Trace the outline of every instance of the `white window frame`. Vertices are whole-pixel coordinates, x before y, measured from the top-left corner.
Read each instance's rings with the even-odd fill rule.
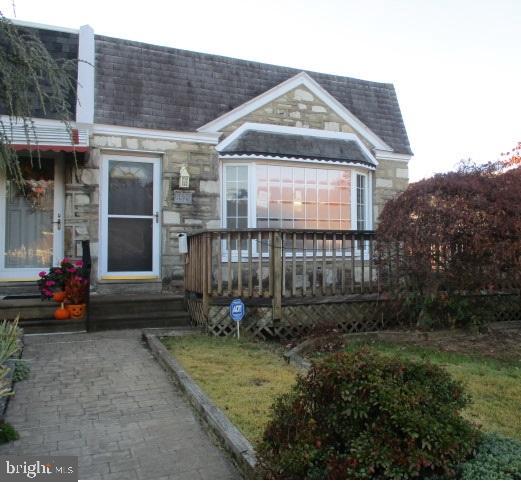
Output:
[[[265,160],[255,161],[248,159],[243,161],[239,160],[227,160],[221,159],[219,169],[220,173],[221,221],[221,227],[227,230],[226,175],[226,166],[248,166],[248,229],[257,228],[257,215],[256,211],[257,201],[257,185],[255,173],[257,164],[296,167],[308,167],[312,164],[314,168],[331,169],[339,170],[343,168],[351,170],[351,226],[345,229],[357,230],[357,218],[356,175],[362,175],[366,178],[365,187],[365,208],[366,230],[372,230],[373,226],[372,213],[373,209],[372,186],[372,171],[368,169],[363,169],[358,166],[340,166],[336,164],[310,163],[303,163],[296,161]],[[221,250],[223,261],[227,261],[228,253],[225,240],[222,240]],[[252,256],[258,257],[257,240],[252,240]],[[238,261],[238,250],[231,250],[232,263]],[[248,255],[247,250],[241,250],[241,258]],[[326,251],[326,256],[333,256],[333,251]],[[361,252],[358,248],[355,255],[360,256]],[[297,256],[304,256],[304,252],[298,252]],[[341,256],[341,250],[337,250],[337,256]],[[312,253],[306,253],[306,257],[312,257]],[[262,255],[268,257],[269,252]],[[291,257],[291,252],[286,255]]]
[[[234,160],[234,161],[221,160],[220,167],[221,227],[227,229],[226,223],[227,219],[226,192],[225,193],[226,181],[226,171],[225,166],[248,166],[248,228],[256,228],[256,204],[257,186],[255,172],[258,162],[249,160],[241,161]],[[365,230],[372,230],[373,226],[372,213],[372,171],[369,169],[361,169],[357,166],[346,166],[351,172],[351,227],[346,229],[357,230],[356,187],[356,175],[363,175],[366,179],[366,197],[365,201],[366,207],[366,226]],[[308,163],[291,162],[262,160],[258,163],[263,165],[268,164],[293,167],[309,167]],[[315,163],[315,168],[329,169],[327,168],[338,170],[345,166],[327,165]]]

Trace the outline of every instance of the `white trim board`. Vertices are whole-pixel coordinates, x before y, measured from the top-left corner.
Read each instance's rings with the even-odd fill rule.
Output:
[[[370,170],[375,170],[375,166],[368,166],[367,164],[350,161],[328,161],[320,159],[310,159],[295,157],[286,157],[282,156],[276,157],[272,155],[244,154],[242,155],[219,155],[219,160],[235,160],[239,161],[243,160],[247,161],[256,160],[271,161],[275,163],[281,161],[293,163],[316,164],[334,166],[339,167],[343,166],[348,167],[353,167],[364,168]]]
[[[93,124],[92,135],[122,136],[135,137],[156,140],[186,142],[193,142],[211,144],[217,144],[221,133],[195,132],[186,132],[162,130],[141,128],[101,124]]]
[[[318,138],[337,139],[356,142],[360,148],[373,163],[377,167],[378,161],[371,152],[358,137],[356,134],[316,129],[258,123],[247,122],[243,124],[216,146],[218,153],[228,146],[245,132],[250,130],[260,132],[276,133],[283,134],[309,136]]]
[[[49,30],[63,32],[75,34],[79,34],[79,30],[70,28],[45,24],[38,23],[34,22],[21,20],[14,18],[8,18],[8,20],[17,26],[32,28]]]
[[[384,160],[398,161],[407,163],[411,160],[413,156],[412,155],[383,151],[379,150],[375,150],[375,155],[377,159]]]
[[[394,150],[369,128],[306,73],[301,72],[260,95],[252,99],[197,129],[200,132],[217,132],[226,126],[292,90],[303,85],[351,126],[375,148],[392,152]]]
[[[94,122],[95,100],[95,41],[94,30],[88,25],[83,25],[80,29],[79,33],[78,50],[78,61],[76,105],[76,121],[80,123],[92,124]]]

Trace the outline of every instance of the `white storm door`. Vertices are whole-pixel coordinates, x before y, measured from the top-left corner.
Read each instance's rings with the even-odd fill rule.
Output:
[[[28,281],[37,279],[39,271],[47,271],[49,267],[58,265],[63,256],[64,227],[63,223],[64,205],[64,164],[62,159],[33,158],[32,164],[29,158],[20,158],[20,166],[24,181],[24,187],[18,186],[4,177],[0,177],[0,281]]]
[[[105,155],[102,162],[101,197],[100,269],[102,278],[109,279],[143,279],[160,277],[160,158]]]

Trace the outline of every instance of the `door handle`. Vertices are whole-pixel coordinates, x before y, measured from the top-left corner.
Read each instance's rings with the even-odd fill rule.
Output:
[[[61,219],[61,215],[59,212],[57,215],[57,220],[52,222],[52,224],[57,224],[57,229],[60,230],[61,230],[61,226],[62,222]]]
[[[154,215],[156,223],[159,223],[159,213],[157,210],[156,213]]]

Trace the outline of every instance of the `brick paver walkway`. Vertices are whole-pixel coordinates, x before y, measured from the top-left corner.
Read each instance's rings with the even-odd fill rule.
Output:
[[[216,447],[195,417],[189,405],[143,344],[138,329],[96,333],[26,337],[24,357],[30,361],[32,371],[29,379],[15,385],[16,396],[9,403],[6,419],[20,432],[20,440],[0,447],[0,454],[43,455],[79,455],[79,476],[83,479],[141,479],[174,478],[191,479],[239,478],[238,473],[220,449]]]

